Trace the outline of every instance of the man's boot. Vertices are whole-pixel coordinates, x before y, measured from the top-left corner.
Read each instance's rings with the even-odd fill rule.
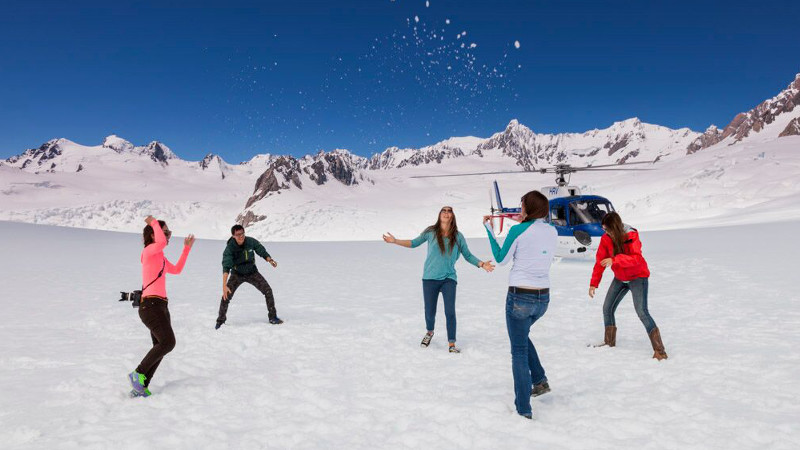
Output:
[[[664,346],[662,342],[659,329],[656,326],[649,334],[649,336],[654,352],[653,358],[659,360],[667,359],[668,355],[666,354]]]

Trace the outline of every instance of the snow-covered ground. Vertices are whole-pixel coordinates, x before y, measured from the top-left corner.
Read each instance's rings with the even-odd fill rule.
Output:
[[[618,308],[618,347],[598,349],[585,347],[602,339],[601,299],[587,299],[590,264],[563,260],[553,267],[551,307],[532,332],[553,391],[533,401],[535,421],[522,420],[514,412],[509,348],[504,321],[504,296],[508,266],[489,274],[459,261],[458,338],[463,354],[447,353],[441,305],[434,342],[428,350],[418,347],[424,330],[420,278],[425,249],[410,250],[377,242],[265,243],[280,266],[260,268],[273,285],[282,326],[268,325],[263,298],[250,286],[240,288],[230,308],[228,324],[216,332],[213,327],[220,293],[222,241],[198,240],[182,275],[168,277],[170,305],[178,346],[163,362],[151,386],[155,395],[146,399],[128,399],[126,374],[135,367],[150,345],[148,333],[129,304],[116,302],[119,290],[134,289],[139,281],[139,235],[0,222],[0,271],[3,275],[3,313],[0,325],[0,448],[637,448],[800,449],[800,386],[796,380],[800,363],[800,297],[792,277],[800,247],[792,232],[800,223],[796,222],[652,232],[643,226],[644,251],[651,268],[650,311],[661,329],[669,360],[656,362],[629,298]],[[484,258],[490,255],[486,239],[471,239],[471,250]],[[183,242],[176,235],[166,254],[175,259]],[[171,225],[177,234],[190,231]],[[609,274],[599,289],[604,294]]]

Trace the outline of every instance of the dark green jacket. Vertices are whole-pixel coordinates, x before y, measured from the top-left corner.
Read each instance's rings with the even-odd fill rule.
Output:
[[[256,255],[260,256],[265,259],[270,258],[269,254],[261,243],[257,240],[251,237],[246,237],[242,246],[238,245],[232,236],[228,241],[225,249],[223,253],[222,263],[223,273],[226,273],[232,270],[241,275],[246,275],[251,274],[257,271],[257,267],[255,263]]]

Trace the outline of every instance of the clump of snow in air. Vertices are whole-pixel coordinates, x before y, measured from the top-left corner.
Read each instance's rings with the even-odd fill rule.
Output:
[[[520,48],[520,43],[517,39],[514,43],[514,47],[518,49]]]
[[[420,106],[403,100],[415,98],[437,99],[437,104],[428,108],[432,115],[439,118],[475,120],[500,111],[507,111],[518,97],[515,93],[514,76],[518,71],[517,62],[504,53],[482,52],[480,56],[476,54],[476,48],[480,43],[476,38],[462,46],[469,30],[451,34],[447,30],[452,22],[449,11],[436,14],[432,8],[423,11],[433,15],[406,14],[402,19],[404,27],[372,40],[365,52],[357,57],[359,66],[365,67],[362,76],[346,63],[333,67],[322,95],[330,99],[326,104],[332,104],[338,93],[352,100],[346,104],[352,109],[351,118],[362,122],[363,134],[380,135],[385,141],[396,134],[396,129],[411,124],[418,113],[413,112]],[[384,120],[371,120],[380,115],[397,126],[390,132],[383,127]],[[372,147],[373,137],[363,137],[369,151],[381,151]],[[420,95],[407,95],[414,91]]]

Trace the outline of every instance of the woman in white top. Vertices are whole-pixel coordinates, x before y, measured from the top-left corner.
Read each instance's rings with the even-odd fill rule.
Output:
[[[530,397],[540,395],[550,390],[545,373],[535,348],[529,337],[530,328],[534,322],[543,316],[547,310],[549,302],[549,273],[557,245],[557,230],[543,219],[549,214],[549,203],[546,197],[538,191],[530,191],[521,198],[520,223],[510,228],[502,247],[496,241],[490,227],[491,216],[484,216],[484,221],[495,260],[500,264],[504,264],[513,259],[506,302],[506,320],[511,348],[516,410],[522,416],[531,419],[532,415]]]

